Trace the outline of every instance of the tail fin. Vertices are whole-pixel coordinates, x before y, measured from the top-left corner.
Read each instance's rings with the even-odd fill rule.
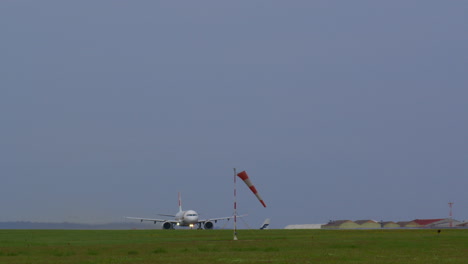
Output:
[[[268,217],[263,223],[261,227],[259,228],[263,230],[264,229],[268,229],[268,227],[270,223],[270,219]]]
[[[179,212],[183,211],[182,210],[182,208],[181,197],[180,192],[178,192],[178,200]]]

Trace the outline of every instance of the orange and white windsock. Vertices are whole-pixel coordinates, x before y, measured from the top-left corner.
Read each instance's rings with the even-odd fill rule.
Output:
[[[241,178],[246,184],[249,188],[255,195],[263,206],[266,207],[266,205],[261,197],[258,193],[255,187],[252,183],[247,174],[245,171],[243,171],[237,174],[237,176]]]

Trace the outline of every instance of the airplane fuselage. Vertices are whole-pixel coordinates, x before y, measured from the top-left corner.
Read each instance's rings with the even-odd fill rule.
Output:
[[[198,223],[198,218],[199,220],[198,214],[196,211],[192,210],[188,210],[186,211],[182,211],[178,212],[175,216],[175,220],[179,222],[178,223],[177,225],[182,226],[188,226],[192,227],[196,224]]]

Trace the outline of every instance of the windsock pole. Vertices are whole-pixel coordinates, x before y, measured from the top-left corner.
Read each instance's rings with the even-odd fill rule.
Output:
[[[236,168],[234,168],[234,235],[233,240],[238,240],[237,235],[237,209],[236,186]]]

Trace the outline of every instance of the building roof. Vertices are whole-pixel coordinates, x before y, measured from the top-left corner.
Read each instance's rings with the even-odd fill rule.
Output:
[[[377,222],[373,220],[358,220],[354,221],[354,222],[360,225],[367,223],[370,223],[377,224]]]
[[[333,226],[339,226],[345,223],[354,223],[353,221],[349,220],[334,220],[336,221],[331,221],[328,223],[322,226],[328,227]]]
[[[422,226],[430,225],[431,224],[445,219],[416,219],[414,220],[413,221]]]
[[[331,221],[328,223],[326,224],[329,225],[338,226],[344,223],[350,222],[354,222],[350,220],[337,220],[335,221]]]
[[[400,221],[396,223],[402,227],[408,226],[409,225],[413,225],[420,226],[419,224],[414,221]]]
[[[288,225],[283,229],[321,229],[321,226],[324,224],[297,224],[293,225]]]

